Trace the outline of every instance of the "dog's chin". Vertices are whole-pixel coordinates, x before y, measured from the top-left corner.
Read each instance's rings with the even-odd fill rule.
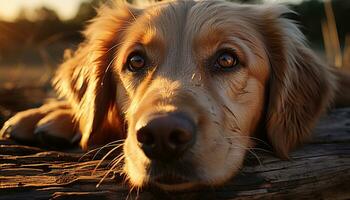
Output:
[[[229,174],[224,177],[205,177],[207,178],[202,177],[181,175],[178,173],[171,172],[173,173],[161,173],[161,175],[151,175],[147,173],[149,175],[142,175],[143,179],[136,182],[131,181],[131,184],[137,187],[143,188],[147,188],[149,187],[153,188],[158,188],[165,191],[174,192],[182,191],[187,190],[192,190],[204,187],[217,187],[223,184],[229,180],[231,176]],[[194,174],[196,172],[191,172]]]
[[[197,180],[191,180],[180,177],[167,177],[163,176],[165,177],[159,177],[154,179],[150,179],[149,186],[159,188],[159,189],[171,192],[176,192],[181,191],[192,190],[204,187],[217,187],[223,184],[229,180],[215,180],[217,181],[212,180],[208,181],[202,180],[203,181]]]
[[[151,184],[157,187],[161,189],[161,190],[170,191],[174,191],[172,192],[187,190],[193,189],[197,187],[199,185],[193,182],[189,182],[176,184],[168,184],[156,182],[155,182]]]
[[[150,185],[155,186],[163,190],[170,191],[174,191],[187,190],[195,188],[198,184],[197,182],[183,177],[184,176],[172,175],[164,175],[162,176],[158,176],[150,179]]]

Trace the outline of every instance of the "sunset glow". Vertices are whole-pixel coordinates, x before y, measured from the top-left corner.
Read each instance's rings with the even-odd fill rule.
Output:
[[[10,21],[14,21],[18,16],[21,10],[25,10],[29,13],[29,19],[34,12],[35,14],[35,10],[40,8],[44,6],[48,8],[56,11],[58,15],[62,20],[69,19],[75,16],[80,4],[83,2],[88,2],[92,0],[0,0],[0,20]],[[271,3],[298,3],[303,0],[264,0],[264,2]]]
[[[12,21],[16,19],[21,10],[25,9],[29,12],[28,14],[35,12],[35,10],[44,6],[51,9],[55,10],[61,19],[68,19],[74,17],[81,3],[89,1],[90,0],[0,0],[0,19],[8,21]]]

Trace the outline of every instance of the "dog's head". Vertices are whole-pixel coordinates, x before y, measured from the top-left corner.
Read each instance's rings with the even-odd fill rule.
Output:
[[[83,118],[86,125],[84,131],[98,130],[82,137],[83,146],[108,120],[112,124],[127,124],[127,134],[124,146],[125,162],[124,169],[132,185],[140,187],[152,183],[167,189],[181,189],[196,185],[218,185],[230,179],[240,168],[247,150],[252,147],[254,134],[266,130],[267,137],[279,156],[286,156],[292,148],[307,138],[315,121],[332,98],[333,76],[304,43],[302,34],[293,22],[283,17],[289,10],[282,6],[240,5],[222,1],[173,1],[151,5],[142,9],[123,4],[100,8],[98,16],[88,28],[86,33],[87,41],[80,51],[86,54],[77,52],[78,61],[92,59],[88,74],[85,80],[88,84],[86,91],[93,94],[84,96],[81,105]]]

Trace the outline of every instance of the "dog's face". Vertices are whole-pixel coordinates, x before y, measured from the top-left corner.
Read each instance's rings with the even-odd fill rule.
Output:
[[[246,13],[242,13],[234,5],[221,2],[182,2],[178,3],[166,3],[148,8],[127,28],[125,40],[116,55],[117,59],[115,66],[121,82],[117,91],[125,91],[123,95],[116,96],[129,98],[118,100],[128,123],[128,132],[125,144],[125,169],[133,184],[140,186],[149,181],[161,185],[171,184],[172,189],[197,183],[212,185],[221,183],[234,175],[242,163],[246,150],[251,146],[249,137],[255,129],[263,109],[265,88],[268,77],[269,66],[267,56],[263,45],[257,36],[259,34],[254,27],[245,17]]]
[[[252,138],[255,132],[266,132],[266,136],[278,155],[286,156],[289,150],[307,138],[314,123],[333,96],[334,79],[329,71],[304,44],[302,35],[293,22],[282,17],[290,10],[280,6],[239,5],[223,1],[172,1],[152,5],[146,8],[138,9],[125,5],[101,8],[99,15],[88,28],[86,32],[87,41],[71,60],[66,61],[65,66],[82,66],[82,62],[91,67],[79,68],[75,79],[71,84],[78,88],[85,84],[86,88],[80,89],[83,96],[79,98],[77,113],[83,135],[81,143],[83,147],[91,143],[104,140],[106,136],[101,133],[108,128],[110,135],[124,123],[128,126],[124,148],[124,170],[132,185],[139,187],[149,184],[154,184],[166,189],[183,189],[198,185],[218,185],[230,179],[240,168],[247,150],[253,145]],[[59,83],[62,94],[67,91],[61,86],[65,83]],[[261,126],[265,130],[256,130]]]

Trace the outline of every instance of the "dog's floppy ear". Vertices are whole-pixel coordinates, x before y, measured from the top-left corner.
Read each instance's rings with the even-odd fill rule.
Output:
[[[288,152],[297,145],[308,139],[316,121],[332,100],[336,84],[335,76],[332,71],[325,63],[318,59],[309,47],[305,43],[304,36],[292,20],[285,18],[287,14],[293,13],[284,6],[275,5],[264,8],[262,21],[259,25],[264,38],[268,56],[270,61],[270,77],[268,90],[266,121],[267,136],[277,154],[282,157],[288,157]]]
[[[114,74],[112,69],[116,52],[123,37],[124,32],[127,26],[129,26],[141,10],[131,7],[125,3],[119,4],[115,3],[111,5],[105,5],[98,10],[98,14],[84,32],[85,37],[85,41],[72,56],[68,56],[66,60],[60,67],[54,80],[54,85],[60,96],[68,100],[75,111],[75,118],[79,126],[82,133],[81,146],[85,149],[95,145],[103,144],[111,140],[119,139],[124,137],[122,115],[118,111],[118,107],[116,104],[116,92],[118,77]]]

